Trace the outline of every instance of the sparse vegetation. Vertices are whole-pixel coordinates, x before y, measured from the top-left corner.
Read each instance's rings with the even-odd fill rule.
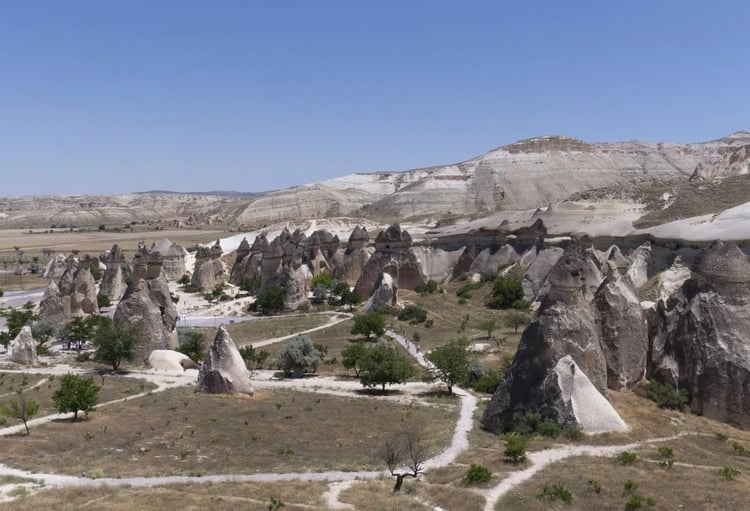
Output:
[[[39,411],[39,405],[35,400],[26,398],[21,390],[18,390],[15,397],[11,399],[7,403],[0,405],[0,415],[12,419],[20,420],[23,423],[27,436],[30,432],[27,422]]]
[[[685,390],[677,388],[675,386],[653,379],[637,388],[638,392],[657,403],[658,406],[662,408],[676,409],[680,410],[688,403],[689,399],[688,393]]]
[[[556,484],[549,485],[545,484],[541,493],[537,495],[537,499],[549,502],[561,502],[562,504],[569,505],[572,503],[572,494],[565,486],[560,483],[554,483]]]

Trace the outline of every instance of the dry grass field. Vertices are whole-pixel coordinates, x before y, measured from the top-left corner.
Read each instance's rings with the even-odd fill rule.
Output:
[[[20,498],[11,503],[0,504],[0,511],[76,511],[80,510],[113,511],[161,511],[169,509],[179,509],[185,511],[219,510],[224,511],[268,511],[273,498],[284,504],[283,511],[323,511],[327,509],[321,497],[326,488],[326,483],[289,481],[281,483],[240,483],[171,485],[151,488],[78,488],[52,489]]]
[[[37,417],[58,413],[52,401],[52,393],[59,388],[59,379],[52,375],[29,374],[16,372],[0,372],[0,403],[6,402],[15,397],[16,391],[23,388],[25,397],[36,401],[40,408],[36,416]],[[100,387],[99,396],[99,402],[103,403],[154,389],[156,385],[139,379],[106,376],[102,379],[99,375],[93,374],[94,382]]]
[[[379,469],[385,468],[375,455],[388,432],[399,431],[407,424],[419,424],[423,429],[427,447],[434,453],[446,448],[455,421],[456,411],[455,402],[445,401],[439,405],[403,404],[370,397],[343,397],[321,393],[284,390],[263,390],[250,397],[197,394],[192,387],[180,387],[97,410],[84,422],[56,421],[33,428],[31,435],[0,438],[0,448],[4,463],[31,470],[114,477],[235,473]]]

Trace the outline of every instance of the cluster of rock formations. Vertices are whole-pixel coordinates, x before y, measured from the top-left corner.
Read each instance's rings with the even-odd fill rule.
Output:
[[[65,269],[58,281],[51,280],[46,289],[40,304],[40,310],[39,314],[41,318],[57,322],[66,322],[75,317],[99,313],[96,284],[90,270],[92,264],[98,265],[98,261],[89,257],[79,258],[71,255],[65,258]]]
[[[178,346],[176,326],[178,314],[171,297],[167,282],[161,274],[162,258],[161,253],[149,251],[142,241],[133,260],[131,281],[117,306],[113,319],[115,326],[140,324],[143,341],[139,346],[139,355],[145,359],[155,349],[172,349]]]
[[[286,299],[288,306],[293,307],[307,299],[311,278],[326,271],[336,278],[350,285],[355,283],[371,256],[373,249],[368,246],[369,236],[365,229],[357,227],[352,233],[346,246],[342,247],[338,237],[325,230],[315,231],[308,237],[298,229],[291,233],[286,229],[269,243],[265,235],[261,234],[255,238],[252,246],[244,239],[236,253],[236,259],[230,274],[230,282],[238,285],[252,283],[257,290],[262,291],[272,286],[278,286],[286,290]]]
[[[692,274],[684,274],[681,260],[664,273],[683,276],[683,282],[671,284],[672,294],[655,302],[640,302],[637,290],[646,284],[648,264],[652,261],[648,244],[637,248],[626,258],[616,246],[602,253],[587,245],[587,240],[572,239],[547,276],[536,298],[541,301],[537,316],[524,332],[516,355],[503,382],[494,395],[482,418],[482,426],[493,431],[510,428],[529,411],[539,411],[543,417],[563,423],[578,422],[587,428],[562,384],[558,363],[568,356],[602,396],[609,389],[631,388],[646,378],[654,378],[689,392],[691,410],[706,416],[746,427],[750,425],[750,390],[745,383],[750,380],[750,343],[745,335],[750,327],[750,260],[735,244],[718,242],[700,251],[694,262]]]

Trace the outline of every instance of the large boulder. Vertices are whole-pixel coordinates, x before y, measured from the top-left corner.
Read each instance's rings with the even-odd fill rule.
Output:
[[[254,391],[245,363],[232,339],[223,324],[219,329],[199,372],[196,392],[235,394],[240,393],[252,395]]]
[[[396,306],[397,302],[397,296],[398,288],[390,274],[386,273],[383,273],[380,278],[376,288],[371,297],[370,297],[362,308],[363,312],[373,312],[384,306]]]
[[[36,340],[33,338],[31,330],[29,326],[23,326],[14,340],[10,344],[8,348],[8,358],[10,361],[18,364],[34,366],[38,365],[38,356],[36,348],[37,344]]]
[[[197,369],[198,365],[194,362],[185,354],[172,350],[155,350],[150,353],[147,361],[149,366],[156,370],[182,372],[187,369]]]

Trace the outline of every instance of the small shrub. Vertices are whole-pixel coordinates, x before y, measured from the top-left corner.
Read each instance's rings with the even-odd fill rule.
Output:
[[[725,434],[721,432],[716,432],[715,435],[715,437],[718,441],[725,442],[728,440],[728,436]]]
[[[739,474],[740,476],[740,472],[737,468],[730,466],[725,466],[720,469],[720,474],[725,480],[730,481],[734,480]]]
[[[403,308],[399,313],[397,317],[399,321],[408,321],[412,324],[415,324],[425,322],[427,318],[427,311],[424,309],[416,305],[410,304]]]
[[[463,483],[468,486],[469,485],[479,484],[489,482],[492,475],[489,469],[483,466],[472,463],[469,468],[467,472],[463,478]]]
[[[435,293],[438,289],[438,285],[436,281],[432,280],[428,280],[426,284],[422,284],[418,285],[415,289],[416,292],[422,294],[430,294]]]
[[[513,433],[505,434],[505,441],[506,443],[503,454],[506,460],[515,464],[522,462],[526,459],[526,450],[530,441],[528,437]]]
[[[590,479],[587,483],[589,487],[590,488],[597,494],[601,494],[601,484],[598,480]]]
[[[97,294],[97,304],[99,308],[107,307],[111,307],[111,302],[109,297],[105,295],[101,294]]]
[[[624,451],[617,455],[617,459],[621,464],[626,465],[630,465],[636,462],[638,458],[637,454],[628,451]]]
[[[427,319],[424,324],[425,328],[432,328],[434,324],[434,320],[432,319]]]
[[[461,299],[468,300],[472,298],[471,292],[478,289],[482,287],[483,283],[479,282],[474,283],[469,283],[462,286],[457,289],[455,293],[457,297]]]
[[[743,445],[735,441],[735,442],[732,443],[732,447],[736,454],[746,457],[750,457],[750,450],[748,449]]]
[[[645,507],[651,507],[655,505],[655,500],[649,497],[644,497],[639,494],[635,493],[631,493],[628,499],[625,504],[624,509],[626,511],[639,511]]]
[[[537,495],[537,498],[549,502],[554,502],[559,501],[569,506],[572,502],[572,494],[565,486],[560,483],[557,483],[552,486],[545,484],[541,493]]]
[[[676,388],[672,385],[667,383],[663,383],[657,380],[652,380],[637,389],[637,393],[657,403],[660,408],[676,409],[680,410],[688,403],[689,399],[688,393],[685,390]]]
[[[629,479],[624,483],[624,492],[631,493],[637,490],[638,488],[638,484],[633,481]]]

